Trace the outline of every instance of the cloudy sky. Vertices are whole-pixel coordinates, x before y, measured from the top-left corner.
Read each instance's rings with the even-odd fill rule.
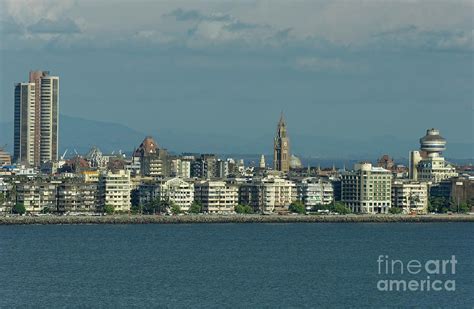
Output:
[[[30,69],[44,69],[61,78],[61,113],[75,117],[121,123],[161,139],[160,134],[171,131],[178,137],[198,131],[209,138],[228,138],[228,142],[272,135],[281,110],[285,112],[291,134],[303,137],[299,143],[310,143],[314,136],[354,139],[389,135],[416,141],[428,127],[438,127],[451,142],[473,143],[473,102],[474,62],[473,1],[171,1],[139,1],[0,0],[1,59],[0,121],[10,121],[13,110],[13,83],[26,80]],[[187,146],[175,141],[172,146],[184,151]],[[271,141],[265,140],[261,145],[266,148]]]

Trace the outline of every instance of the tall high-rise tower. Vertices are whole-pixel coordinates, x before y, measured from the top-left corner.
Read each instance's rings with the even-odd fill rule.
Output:
[[[59,95],[59,78],[54,76],[49,76],[49,72],[45,71],[31,71],[29,75],[29,83],[20,83],[15,85],[15,115],[14,126],[15,130],[14,145],[14,161],[32,166],[38,166],[43,162],[53,160],[57,160],[58,156]]]
[[[49,71],[30,71],[29,76],[29,83],[34,83],[36,91],[35,94],[35,108],[34,106],[35,120],[33,125],[34,147],[34,161],[33,166],[39,166],[41,162],[40,157],[41,130],[41,79],[49,75]]]
[[[280,171],[284,172],[288,172],[290,167],[290,152],[289,139],[287,135],[287,131],[286,124],[284,120],[283,113],[282,113],[278,124],[276,136],[274,140],[274,169]]]
[[[36,119],[35,105],[35,92],[36,88],[34,83],[19,83],[15,85],[14,100],[14,161],[20,163],[30,165],[34,165],[35,159],[35,132],[34,128]]]
[[[58,158],[58,139],[59,109],[58,111],[59,78],[55,76],[46,76],[41,79],[41,85],[40,92],[41,90],[40,107],[40,162],[51,161],[49,160],[56,161]]]

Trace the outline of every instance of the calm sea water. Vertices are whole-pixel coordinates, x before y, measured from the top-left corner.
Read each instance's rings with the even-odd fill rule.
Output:
[[[183,225],[126,225],[0,226],[0,307],[261,307],[436,306],[447,307],[473,307],[474,300],[474,225],[467,223],[391,224],[360,224],[205,224]],[[377,290],[377,281],[385,277],[378,274],[377,258],[380,254],[406,261],[412,260],[446,259],[454,255],[458,261],[455,274],[456,292],[382,292]]]

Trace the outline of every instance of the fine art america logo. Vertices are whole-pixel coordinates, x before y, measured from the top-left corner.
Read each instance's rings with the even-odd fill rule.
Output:
[[[387,255],[380,255],[377,260],[378,268],[378,275],[383,277],[377,283],[377,289],[380,291],[393,291],[397,292],[404,291],[455,291],[455,283],[454,276],[456,272],[456,268],[457,260],[453,254],[450,259],[437,259],[421,261],[415,260],[404,261],[397,259],[392,259]]]

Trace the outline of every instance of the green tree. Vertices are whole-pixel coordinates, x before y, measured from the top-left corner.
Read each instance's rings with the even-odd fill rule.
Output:
[[[42,214],[47,214],[51,213],[51,209],[47,206],[45,206],[41,211]]]
[[[153,214],[160,213],[161,207],[161,201],[157,198],[150,201],[144,205],[143,212],[147,214]]]
[[[134,214],[143,214],[143,212],[144,206],[142,205],[132,205],[131,208],[131,213]]]
[[[109,214],[107,215],[113,214],[115,210],[114,207],[115,206],[109,205],[105,205],[104,208],[104,213]]]
[[[23,203],[17,203],[12,209],[12,211],[13,213],[22,215],[26,213],[26,209]]]
[[[198,214],[196,213],[201,213],[202,211],[202,206],[199,202],[195,201],[194,200],[190,207],[189,212],[191,213]]]
[[[289,211],[293,213],[304,214],[306,213],[305,205],[300,201],[295,201],[291,203],[289,207]]]
[[[351,212],[350,208],[345,205],[344,203],[340,202],[336,202],[330,205],[329,205],[328,209],[332,212],[335,212],[344,215],[351,213]]]
[[[172,203],[171,206],[170,210],[172,214],[176,215],[180,213],[181,213],[181,207],[178,205],[174,203]]]
[[[452,202],[448,199],[443,197],[432,197],[429,199],[428,208],[429,212],[445,213],[451,210],[452,206]]]
[[[392,207],[389,209],[389,213],[392,214],[401,214],[402,212],[402,208],[396,207]]]
[[[234,209],[236,213],[243,214],[250,214],[254,212],[252,207],[248,205],[236,205]]]
[[[313,211],[324,210],[329,210],[329,205],[319,204],[317,205],[315,205],[312,209]]]
[[[461,202],[459,205],[459,212],[461,213],[465,213],[470,211],[470,208],[467,202]]]
[[[165,213],[171,211],[174,204],[172,201],[168,200],[161,200],[158,204],[158,213]]]

